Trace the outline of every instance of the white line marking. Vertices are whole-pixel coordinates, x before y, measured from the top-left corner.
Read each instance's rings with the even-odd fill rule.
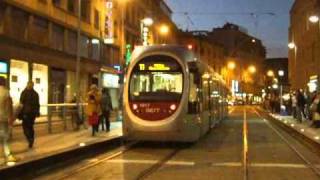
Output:
[[[309,167],[304,164],[289,164],[273,163],[253,163],[249,166],[254,167],[262,167],[267,168],[265,167],[276,168],[307,168]]]

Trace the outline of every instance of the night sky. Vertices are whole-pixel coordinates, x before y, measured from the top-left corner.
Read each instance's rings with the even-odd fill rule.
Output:
[[[220,27],[227,22],[235,23],[247,29],[250,35],[257,37],[262,40],[267,49],[267,57],[287,57],[287,53],[289,18],[289,12],[294,0],[165,0],[173,12],[173,19],[179,27],[184,30],[188,29],[191,30],[210,30],[215,27]],[[182,12],[188,12],[188,15],[187,15]]]

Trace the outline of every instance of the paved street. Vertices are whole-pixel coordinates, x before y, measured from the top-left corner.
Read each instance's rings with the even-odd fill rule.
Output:
[[[314,167],[319,167],[320,163],[320,157],[313,153],[279,128],[265,120],[262,113],[252,106],[240,106],[230,108],[230,117],[198,142],[189,146],[176,145],[159,143],[140,143],[126,148],[120,148],[112,152],[107,152],[99,156],[84,160],[53,171],[47,172],[36,179],[174,179],[243,179],[246,174],[249,179],[301,179],[308,180],[319,179],[315,172],[307,165],[306,160]],[[319,172],[319,168],[314,170]]]

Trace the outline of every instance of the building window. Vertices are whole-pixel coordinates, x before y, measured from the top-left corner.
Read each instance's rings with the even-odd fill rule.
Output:
[[[101,48],[100,43],[101,42],[97,39],[92,39],[91,42],[91,58],[98,61],[99,59],[100,61],[100,46]]]
[[[89,50],[90,41],[88,37],[83,35],[81,35],[80,42],[80,54],[83,58],[84,57],[88,58]]]
[[[89,22],[90,22],[90,0],[82,0],[81,3],[81,16],[82,20]]]
[[[37,44],[45,46],[48,45],[48,22],[47,20],[37,16],[34,16],[32,29],[30,33],[29,32],[29,37],[31,41]]]
[[[25,39],[25,34],[27,27],[29,15],[25,12],[15,8],[12,8],[11,14],[11,18],[9,22],[9,26],[7,27],[5,27],[5,33],[12,37],[16,39],[22,40]]]
[[[73,31],[68,31],[68,43],[67,52],[74,55],[75,53],[76,55],[77,45],[77,33]]]
[[[75,1],[73,0],[68,0],[67,3],[68,3],[67,6],[67,10],[73,13],[75,12]]]
[[[4,25],[5,14],[6,6],[5,4],[0,4],[0,34],[3,33]]]
[[[61,3],[61,0],[52,0],[53,5],[58,6],[56,7],[60,7]]]
[[[62,51],[64,50],[64,28],[58,25],[54,24],[52,26],[52,33],[50,46],[54,49]]]
[[[99,29],[99,11],[95,9],[94,14],[94,27],[97,29]]]

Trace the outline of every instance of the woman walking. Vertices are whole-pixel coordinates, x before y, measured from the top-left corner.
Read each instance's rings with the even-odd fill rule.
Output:
[[[95,136],[95,133],[98,132],[99,122],[99,117],[101,114],[101,108],[100,106],[101,96],[97,86],[95,85],[91,85],[90,90],[88,93],[87,102],[88,104],[86,109],[86,113],[88,120],[89,125],[93,126],[92,127],[92,136]]]

